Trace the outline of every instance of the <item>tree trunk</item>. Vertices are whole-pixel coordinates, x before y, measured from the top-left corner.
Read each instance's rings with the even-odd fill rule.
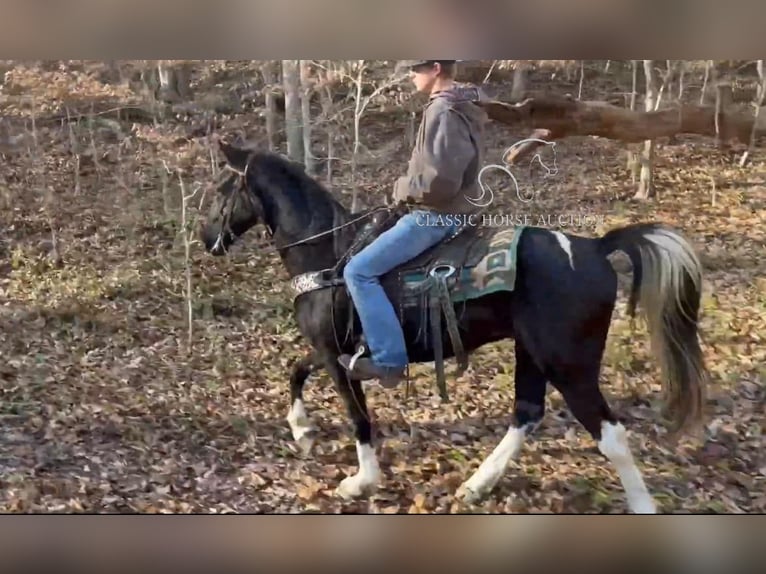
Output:
[[[705,97],[712,64],[712,60],[707,60],[706,63],[703,85],[701,89],[700,99],[699,104],[704,106]]]
[[[638,60],[631,60],[632,66],[632,88],[630,104],[630,110],[635,111],[637,92]]]
[[[655,195],[653,176],[654,140],[650,139],[645,141],[644,148],[641,158],[641,169],[639,185],[635,198],[643,200],[648,199]],[[643,60],[646,85],[645,108],[646,112],[654,112],[656,105],[656,86],[653,60]]]
[[[687,65],[686,61],[681,60],[679,63],[679,82],[678,97],[679,103],[683,103],[682,102],[684,95],[684,90],[685,88],[684,83]]]
[[[526,78],[526,62],[519,61],[514,70],[511,96],[511,100],[517,102],[522,100],[526,91],[526,87],[527,83]]]
[[[655,105],[654,110],[659,109],[664,94],[670,94],[672,87],[672,82],[675,70],[675,62],[672,60],[666,60],[666,70],[663,76],[663,80],[658,93],[655,99]]]
[[[161,60],[157,66],[160,84],[157,95],[158,100],[168,103],[177,103],[191,99],[190,76],[190,71],[188,65],[180,64],[169,64]]]
[[[333,183],[333,168],[334,146],[334,134],[331,128],[327,132],[327,151],[326,180],[326,184],[328,188],[331,188]]]
[[[628,146],[627,161],[627,167],[631,175],[631,181],[634,187],[637,183],[640,172],[640,163],[637,151],[630,143]],[[636,60],[631,60],[632,70],[632,88],[630,102],[630,110],[635,112],[637,93],[638,61]]]
[[[352,199],[351,212],[356,213],[359,209],[357,174],[358,155],[360,151],[360,123],[363,112],[362,103],[362,86],[363,76],[366,66],[365,60],[359,60],[359,67],[356,81],[354,120],[354,137],[351,164]]]
[[[284,90],[285,94],[285,123],[287,138],[287,155],[291,160],[303,163],[304,161],[302,128],[301,123],[301,112],[299,66],[299,60],[283,60],[282,65]]]
[[[261,72],[264,80],[264,93],[266,113],[266,130],[269,150],[273,152],[276,148],[276,117],[277,113],[274,89],[278,82],[278,74],[277,61],[268,60],[264,62],[261,68]]]
[[[565,76],[565,80],[570,83],[573,79],[573,75],[577,61],[571,60],[565,62],[564,66]],[[579,70],[579,66],[577,69]]]
[[[310,175],[315,175],[316,170],[314,157],[312,152],[311,127],[312,129],[311,108],[311,94],[313,89],[310,74],[309,60],[300,60],[301,103],[302,132],[303,140],[303,150],[305,161],[306,172]]]
[[[416,130],[417,132],[416,121],[417,115],[415,111],[410,111],[408,115],[409,116],[408,120],[407,135],[408,146],[411,150],[415,146]]]
[[[121,84],[124,80],[119,60],[104,60],[104,69],[99,75],[100,81],[110,84]],[[2,81],[0,78],[0,84]]]
[[[715,139],[714,144],[717,149],[721,149],[721,123],[722,101],[722,91],[723,87],[722,84],[716,81],[715,90],[715,113],[714,117],[715,135]]]
[[[319,84],[316,88],[319,94],[322,112],[320,125],[324,127],[326,135],[326,184],[328,188],[332,188],[333,176],[333,167],[336,132],[335,123],[332,118],[334,105],[331,84],[331,75],[329,70],[318,70],[319,80]]]

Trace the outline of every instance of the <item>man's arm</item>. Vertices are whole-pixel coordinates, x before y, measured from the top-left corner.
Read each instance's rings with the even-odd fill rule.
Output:
[[[433,203],[437,204],[454,197],[461,187],[465,170],[477,153],[466,121],[454,110],[446,109],[441,111],[427,124],[426,129],[422,162],[417,173],[399,178],[394,186],[394,198],[403,202],[413,198],[416,202]]]

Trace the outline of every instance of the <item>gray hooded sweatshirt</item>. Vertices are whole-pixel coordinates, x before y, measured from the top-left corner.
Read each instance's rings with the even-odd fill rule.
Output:
[[[465,198],[479,197],[478,174],[482,164],[484,127],[487,117],[485,111],[473,102],[487,98],[478,87],[467,85],[456,85],[452,88],[432,94],[425,108],[406,175],[395,182],[393,195],[395,200],[407,201],[440,213],[461,214],[474,212],[478,209]]]

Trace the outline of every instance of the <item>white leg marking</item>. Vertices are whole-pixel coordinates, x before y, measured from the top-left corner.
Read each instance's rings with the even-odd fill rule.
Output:
[[[346,499],[356,498],[361,496],[366,492],[373,490],[377,487],[380,481],[381,474],[377,458],[373,447],[368,444],[362,444],[357,441],[356,446],[359,464],[359,471],[354,475],[348,477],[343,480],[338,487],[337,492],[340,496]]]
[[[306,413],[303,401],[300,399],[296,399],[290,409],[286,419],[291,429],[294,440],[298,443],[304,454],[310,453],[313,443],[312,435],[314,428],[309,419]]]
[[[574,269],[573,257],[570,240],[562,232],[556,231],[550,232],[556,237],[561,247],[568,256],[571,268]]]
[[[505,472],[508,462],[519,457],[525,436],[525,427],[518,428],[510,427],[504,438],[470,478],[458,489],[456,496],[469,502],[474,502],[491,491]]]
[[[655,504],[646,487],[640,472],[633,459],[628,443],[626,430],[622,424],[614,424],[604,421],[601,428],[602,437],[598,444],[599,449],[614,464],[626,494],[629,509],[634,513],[656,513]]]

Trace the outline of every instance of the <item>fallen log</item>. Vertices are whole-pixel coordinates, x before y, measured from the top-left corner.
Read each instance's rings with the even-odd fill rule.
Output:
[[[597,136],[629,143],[636,143],[648,140],[685,134],[692,134],[716,137],[716,109],[711,106],[689,105],[649,112],[632,110],[597,101],[578,101],[572,97],[547,96],[531,97],[515,104],[495,100],[476,102],[486,110],[490,119],[508,125],[535,130],[531,136],[551,140],[561,139],[570,136]],[[739,111],[722,111],[718,118],[719,137],[721,142],[735,140],[748,145],[753,130],[754,116]],[[509,164],[543,144],[530,142],[515,148],[505,159]],[[755,130],[756,138],[766,135],[766,122],[759,122]]]

